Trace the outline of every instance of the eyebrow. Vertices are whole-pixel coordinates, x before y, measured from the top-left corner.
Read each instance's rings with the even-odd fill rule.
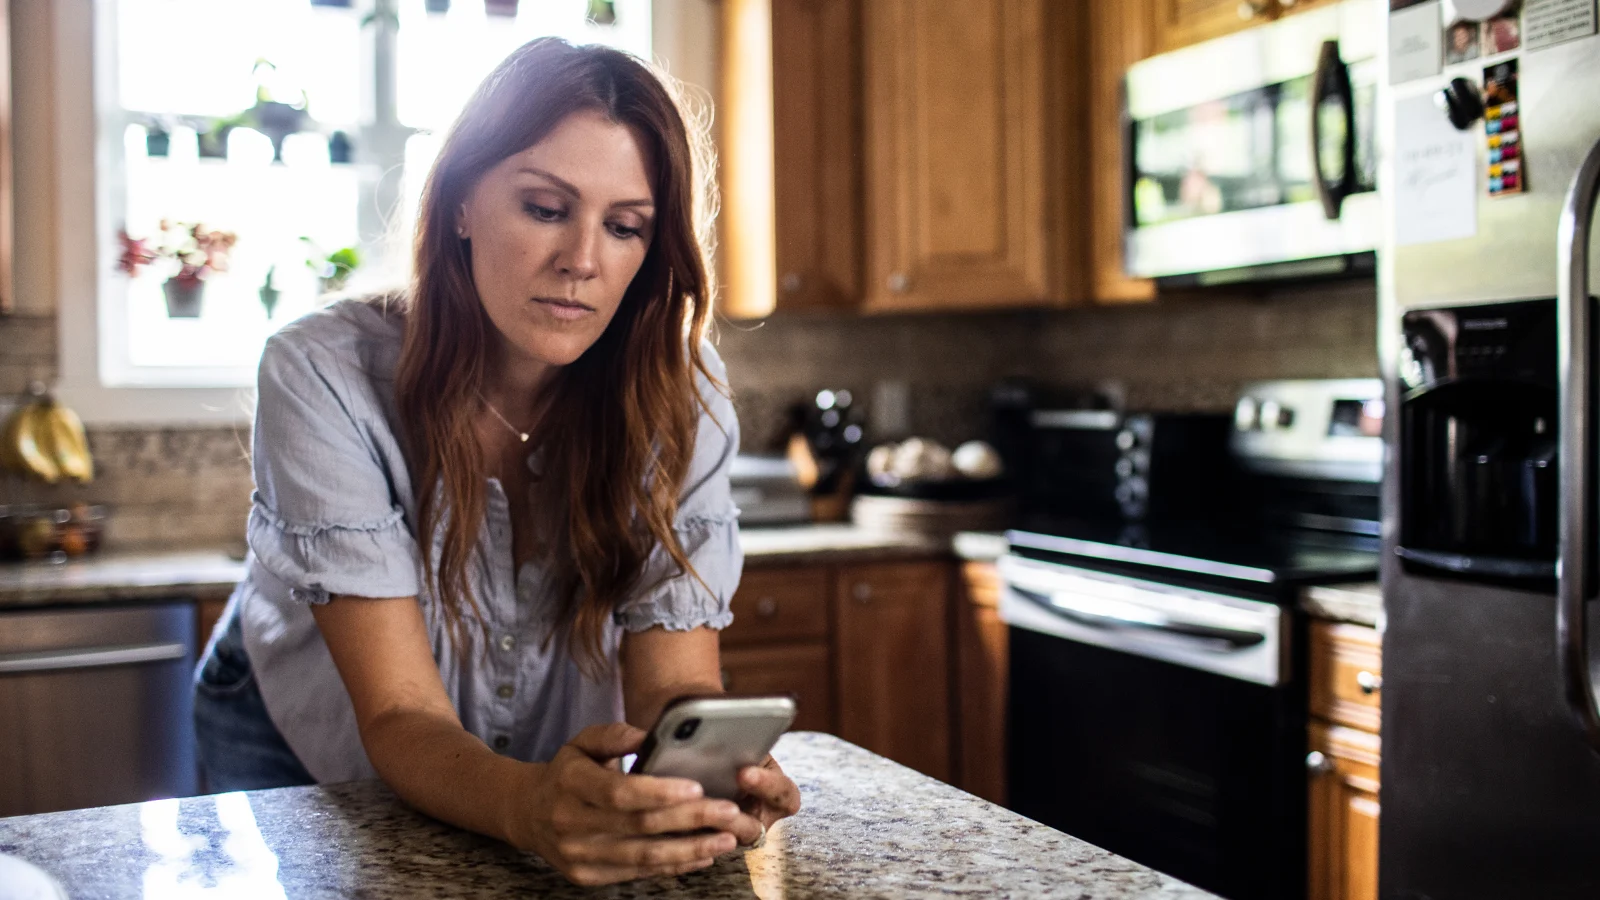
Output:
[[[531,166],[524,166],[518,169],[519,174],[532,174],[548,180],[564,191],[576,197],[581,197],[582,193],[575,185],[545,170]],[[648,198],[642,198],[615,202],[611,207],[641,207],[654,209],[654,202]]]

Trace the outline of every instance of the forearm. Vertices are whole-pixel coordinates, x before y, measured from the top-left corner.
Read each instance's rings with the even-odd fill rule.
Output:
[[[686,695],[721,694],[725,692],[719,680],[714,681],[704,678],[662,683],[639,684],[634,690],[625,692],[625,710],[628,723],[643,730],[648,730],[654,725],[663,707],[674,698]]]
[[[362,732],[363,745],[381,778],[406,803],[435,818],[472,831],[506,841],[514,841],[510,829],[514,811],[505,808],[515,798],[531,796],[531,792],[522,788],[522,782],[541,777],[546,764],[521,762],[496,754],[452,718],[420,710],[398,710],[376,716]]]

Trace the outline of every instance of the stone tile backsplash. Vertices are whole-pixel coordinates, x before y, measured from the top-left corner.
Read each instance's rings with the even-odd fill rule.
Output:
[[[1123,398],[1129,407],[1181,410],[1226,410],[1244,381],[1267,378],[1375,376],[1375,299],[1372,284],[1349,283],[1259,294],[1174,296],[1146,305],[1053,311],[892,316],[778,315],[760,324],[722,323],[717,344],[729,370],[746,449],[759,451],[780,444],[792,405],[809,402],[818,390],[847,388],[867,407],[886,390],[903,394],[905,431],[952,443],[984,435],[989,389],[1000,378],[1021,377],[1052,385],[1100,388]],[[51,487],[0,474],[0,502],[103,503],[109,508],[108,543],[122,548],[224,545],[242,543],[251,487],[247,429],[96,429],[89,434],[99,476],[92,485]],[[53,381],[56,368],[56,323],[50,316],[0,318],[0,396],[13,397],[31,380]]]

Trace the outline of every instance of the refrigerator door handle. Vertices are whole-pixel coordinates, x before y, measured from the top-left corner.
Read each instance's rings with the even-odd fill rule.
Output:
[[[1323,43],[1310,87],[1310,148],[1314,186],[1327,220],[1340,220],[1343,200],[1354,192],[1355,182],[1356,152],[1353,89],[1347,65],[1342,60],[1338,40],[1328,40]],[[1343,170],[1338,180],[1330,180],[1326,175],[1322,159],[1322,107],[1331,96],[1340,102],[1344,131],[1340,148]]]
[[[1568,701],[1592,749],[1600,752],[1600,712],[1590,674],[1586,604],[1593,591],[1590,562],[1590,525],[1594,520],[1594,452],[1592,413],[1594,372],[1591,345],[1593,304],[1590,299],[1588,257],[1597,198],[1600,193],[1600,145],[1592,147],[1577,172],[1567,194],[1559,223],[1558,248],[1558,365],[1560,400],[1560,541],[1556,617],[1557,655]]]

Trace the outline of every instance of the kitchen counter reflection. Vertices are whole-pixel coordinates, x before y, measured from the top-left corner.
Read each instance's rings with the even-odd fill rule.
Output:
[[[798,733],[785,736],[775,753],[802,789],[804,810],[774,828],[762,850],[730,854],[705,871],[599,889],[573,887],[536,857],[413,813],[377,782],[239,793],[0,819],[0,850],[31,862],[60,880],[70,897],[159,898],[452,897],[790,898],[820,896],[889,896],[909,898],[1006,895],[1036,897],[1187,900],[1211,895],[923,776],[829,735]]]

